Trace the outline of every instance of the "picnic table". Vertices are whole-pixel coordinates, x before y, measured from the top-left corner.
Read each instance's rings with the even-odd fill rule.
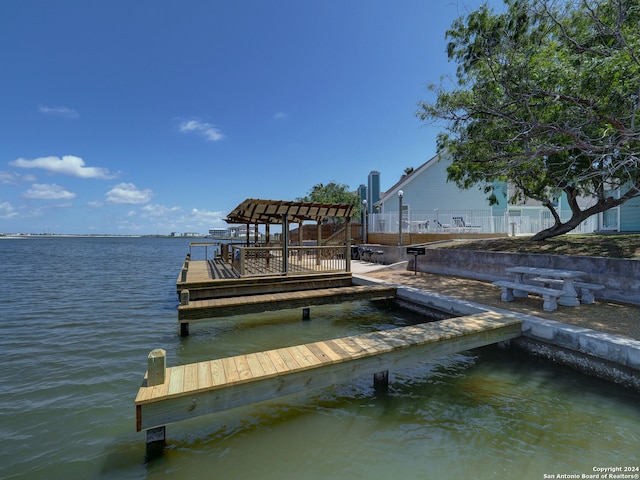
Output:
[[[576,281],[586,276],[587,272],[569,270],[520,266],[506,268],[505,271],[515,274],[514,282],[501,280],[492,283],[502,288],[501,300],[506,301],[513,301],[515,297],[526,298],[530,292],[542,296],[544,300],[544,311],[554,311],[558,304],[566,306],[576,306],[581,305],[576,288],[580,288],[582,293],[582,303],[593,303],[593,290],[602,289],[603,285],[592,284]],[[560,288],[549,288],[554,285]]]
[[[554,283],[559,283],[561,293],[557,300],[558,304],[566,306],[577,306],[581,304],[578,298],[578,293],[575,288],[574,281],[586,277],[587,273],[580,271],[521,266],[512,267],[506,268],[505,271],[515,274],[515,284],[532,285],[524,275],[534,276],[533,281],[549,284]],[[514,289],[514,296],[519,297],[527,297],[526,286],[521,290]]]

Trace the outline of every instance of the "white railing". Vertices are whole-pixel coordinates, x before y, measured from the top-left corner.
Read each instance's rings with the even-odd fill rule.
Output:
[[[435,209],[427,211],[409,211],[402,214],[402,232],[415,233],[432,233],[449,231],[472,232],[503,232],[501,222],[496,226],[496,217],[492,217],[491,210],[448,210]],[[378,233],[395,233],[399,231],[399,213],[369,214],[368,231]]]
[[[434,209],[427,211],[412,211],[404,212],[402,218],[402,231],[406,233],[506,233],[510,235],[532,235],[553,225],[553,218],[548,210],[524,211],[508,212],[500,216],[493,216],[491,210],[456,210]],[[399,217],[397,213],[371,214],[368,219],[368,231],[372,233],[397,233],[399,229]],[[597,230],[598,226],[597,217],[593,216],[583,222],[570,233],[591,233]],[[571,216],[571,212],[561,212],[561,221],[566,222]]]
[[[348,247],[342,246],[305,246],[301,247],[289,246],[286,250],[280,247],[250,247],[232,246],[232,266],[241,277],[252,276],[277,275],[290,275],[307,273],[330,272],[342,272],[349,271],[348,256]]]
[[[515,216],[509,216],[505,215],[505,221],[508,226],[507,232],[511,235],[532,235],[542,230],[552,227],[555,221],[549,211],[539,211],[528,214],[523,214]],[[596,232],[598,228],[597,216],[593,215],[582,222],[574,229],[569,233],[574,234],[583,234]],[[565,222],[569,220],[572,215],[568,212],[560,215],[561,221]]]

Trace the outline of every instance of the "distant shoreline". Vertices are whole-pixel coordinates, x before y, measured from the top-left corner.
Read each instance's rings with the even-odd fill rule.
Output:
[[[245,241],[246,237],[213,237],[201,235],[202,236],[182,236],[170,235],[148,234],[131,235],[121,234],[37,234],[20,234],[10,233],[6,234],[0,233],[0,239],[33,238],[160,238],[183,239],[201,240],[222,241],[229,241],[234,240],[241,241]]]
[[[184,236],[160,235],[143,235],[107,234],[0,234],[0,238],[64,238],[75,237],[88,238],[90,237],[103,238],[167,238],[186,239],[184,238],[203,239],[210,238],[212,237],[200,236],[192,236],[188,237]]]

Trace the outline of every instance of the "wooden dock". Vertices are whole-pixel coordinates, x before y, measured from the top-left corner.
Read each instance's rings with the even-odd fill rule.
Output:
[[[190,270],[199,275],[189,275],[189,281],[184,282],[179,280],[176,283],[176,290],[178,297],[183,290],[188,290],[190,301],[203,299],[218,298],[246,295],[255,295],[265,293],[272,293],[348,286],[352,286],[352,273],[316,273],[304,275],[286,276],[280,275],[242,278],[230,276],[226,277],[209,277],[206,268],[206,262],[199,262],[191,262],[193,265]]]
[[[164,425],[220,411],[284,396],[305,390],[326,387],[339,382],[346,382],[356,378],[416,364],[420,362],[518,337],[521,333],[521,320],[509,315],[492,312],[336,339],[166,368],[163,350],[154,350],[149,357],[149,369],[135,399],[137,431],[147,430],[147,443],[164,439]]]
[[[180,300],[178,314],[181,336],[188,336],[191,322],[233,316],[296,308],[307,308],[313,306],[360,300],[378,300],[395,298],[396,288],[389,286],[353,286],[351,272],[308,272],[291,275],[268,275],[244,277],[235,276],[229,264],[220,259],[204,261],[190,261],[188,258],[176,282],[176,290]]]
[[[396,293],[396,287],[381,285],[369,285],[365,286],[350,286],[312,290],[302,290],[269,294],[247,295],[225,298],[219,298],[191,301],[178,305],[178,317],[180,324],[189,323],[200,320],[278,310],[339,303],[360,300],[380,300],[394,298]]]

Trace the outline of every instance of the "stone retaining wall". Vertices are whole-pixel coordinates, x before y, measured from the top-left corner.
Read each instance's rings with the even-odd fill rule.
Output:
[[[508,342],[508,346],[520,349],[532,354],[573,368],[584,373],[610,381],[640,392],[640,341],[618,336],[521,313],[490,307],[473,302],[399,285],[397,290],[396,301],[399,305],[419,313],[423,313],[430,318],[434,318],[433,311],[441,314],[443,319],[453,316],[471,315],[491,310],[510,314],[522,319],[522,336]],[[357,285],[380,284],[385,281],[354,274],[353,283]]]
[[[417,257],[417,270],[422,272],[452,275],[486,281],[513,279],[504,269],[511,266],[524,266],[584,271],[589,274],[587,281],[604,285],[605,289],[594,292],[596,298],[615,300],[640,305],[640,261],[635,260],[594,257],[509,253],[502,253],[468,250],[428,248],[425,255]],[[408,255],[408,270],[414,270],[414,256]]]

